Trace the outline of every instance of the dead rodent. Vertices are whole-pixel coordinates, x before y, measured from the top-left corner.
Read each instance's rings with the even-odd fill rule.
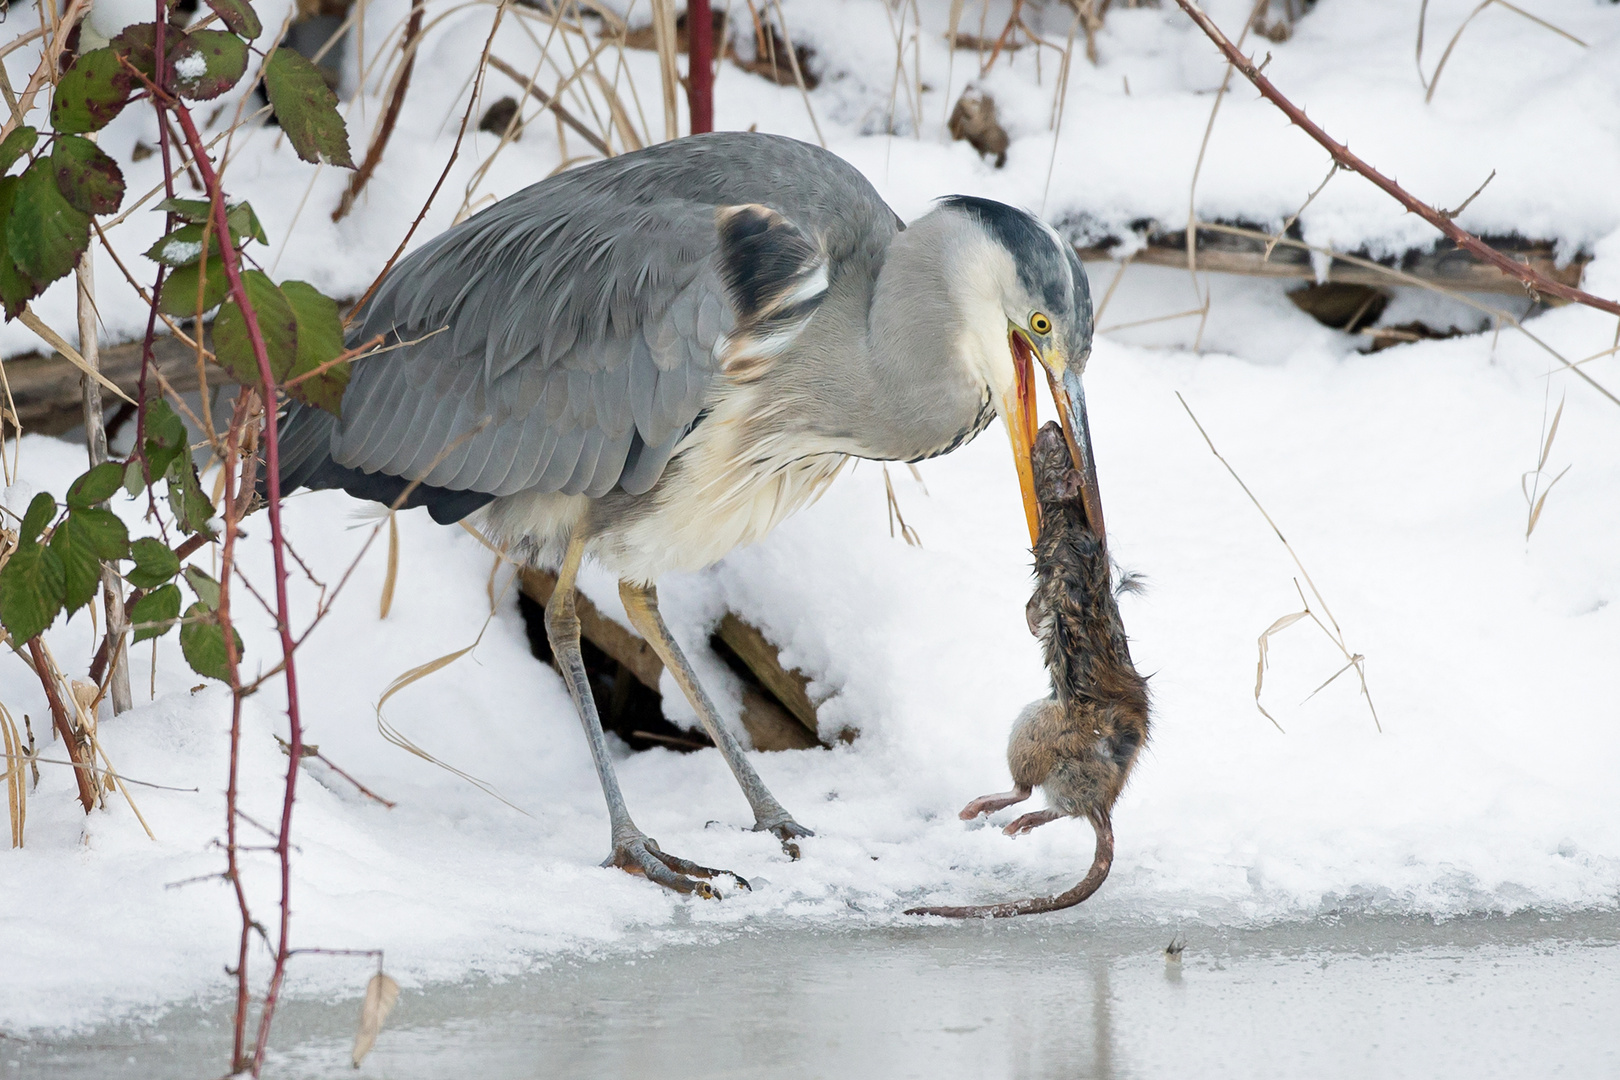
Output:
[[[1089,526],[1079,497],[1080,482],[1060,427],[1049,422],[1039,433],[1031,456],[1042,524],[1035,550],[1036,590],[1026,610],[1032,631],[1041,639],[1052,680],[1052,694],[1027,706],[1014,724],[1007,752],[1015,789],[973,800],[960,814],[964,821],[1026,800],[1038,786],[1046,795],[1051,808],[1023,815],[1003,829],[1012,836],[1065,816],[1089,818],[1097,835],[1095,860],[1085,879],[1064,894],[982,906],[914,909],[910,913],[965,917],[1000,917],[1057,910],[1078,904],[1097,890],[1108,875],[1113,855],[1111,811],[1149,734],[1149,707],[1146,681],[1134,668],[1119,613],[1107,550]]]
[[[948,126],[953,139],[966,141],[983,156],[994,155],[996,169],[1005,166],[1010,139],[1004,128],[999,124],[996,105],[993,98],[976,87],[968,87],[958,100],[949,119]]]

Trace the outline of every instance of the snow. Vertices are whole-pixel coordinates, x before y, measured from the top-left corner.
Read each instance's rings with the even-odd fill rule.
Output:
[[[1086,379],[1112,550],[1150,589],[1121,601],[1139,668],[1152,674],[1156,730],[1114,819],[1120,844],[1111,880],[1070,921],[1256,923],[1356,910],[1448,916],[1481,911],[1613,909],[1620,895],[1620,832],[1611,795],[1620,760],[1612,661],[1620,641],[1620,490],[1615,405],[1508,328],[1366,354],[1290,305],[1282,283],[1213,278],[1210,314],[1100,335]],[[970,797],[1006,786],[1004,742],[1012,718],[1046,683],[1022,610],[1030,586],[1028,540],[1004,437],[995,429],[956,454],[890,475],[919,549],[890,536],[881,468],[865,462],[761,544],[659,585],[666,616],[725,710],[736,711],[735,679],[699,645],[726,608],[758,624],[813,681],[824,729],[862,732],[837,749],[754,755],[763,779],[815,836],[795,863],[759,833],[717,753],[622,752],[618,769],[635,820],[667,850],[746,875],[755,891],[690,903],[608,868],[606,814],[572,708],[556,674],[531,656],[508,573],[467,533],[402,513],[400,581],[387,619],[377,617],[387,542],[374,542],[298,659],[308,741],[398,807],[373,804],[317,765],[304,770],[295,828],[295,943],[382,950],[402,983],[515,975],[565,953],[789,925],[887,925],[912,903],[1004,898],[1072,884],[1090,857],[1088,826],[1063,821],[1015,841],[954,815]],[[27,847],[7,853],[0,898],[9,972],[0,1017],[5,1030],[84,1025],[228,992],[220,966],[235,957],[236,908],[220,871],[229,698],[185,670],[172,639],[160,644],[151,701],[147,645],[134,650],[137,709],[100,730],[125,775],[196,792],[131,789],[155,842],[120,800],[85,818],[66,769],[46,765],[29,805]],[[1590,43],[1585,50],[1494,8],[1471,23],[1427,109],[1412,60],[1410,6],[1322,0],[1267,70],[1333,132],[1419,193],[1455,206],[1493,169],[1499,176],[1458,221],[1484,233],[1517,230],[1593,254],[1585,287],[1620,294],[1620,201],[1614,193],[1620,30],[1608,5],[1552,0],[1535,11]],[[1110,10],[1097,68],[1076,60],[1055,158],[1048,120],[1055,53],[1037,83],[1028,50],[987,78],[1014,139],[1006,169],[996,171],[942,133],[944,116],[975,64],[924,34],[921,138],[887,135],[894,43],[880,4],[784,4],[791,30],[817,47],[825,82],[809,96],[830,145],[865,170],[903,217],[956,190],[990,195],[1110,229],[1144,217],[1180,221],[1220,67],[1174,8]],[[361,291],[437,178],[466,98],[454,99],[489,28],[487,10],[449,14],[423,48],[396,141],[354,216],[329,221],[345,175],[302,165],[271,128],[242,137],[228,177],[273,238],[260,261],[337,294]],[[1322,179],[1326,157],[1242,86],[1223,103],[1197,189],[1200,215],[1286,218]],[[1382,733],[1350,674],[1309,695],[1344,659],[1307,620],[1272,638],[1263,700],[1285,735],[1254,707],[1256,638],[1299,606],[1299,568],[1187,417],[1178,392],[1292,545],[1366,669]],[[447,227],[458,209],[544,177],[560,159],[553,124],[535,123],[475,181],[496,140],[474,135],[417,240]],[[1430,240],[1426,229],[1354,177],[1338,176],[1301,220],[1311,242],[1391,251]],[[371,509],[336,492],[289,499],[288,534],[317,579],[332,589],[376,528]],[[244,710],[244,810],[256,821],[274,821],[285,760],[272,736],[285,728],[273,683]],[[816,137],[799,94],[725,68],[717,83],[718,125]],[[1104,329],[1197,306],[1186,273],[1132,267],[1109,303]],[[487,782],[522,813],[381,738],[375,705],[393,678],[477,640],[474,652],[389,699],[386,721],[429,753]],[[1567,307],[1537,316],[1530,330],[1573,361],[1612,345],[1613,319]],[[82,472],[82,448],[28,435],[11,507]],[[56,757],[38,684],[16,659],[0,662],[0,697]],[[290,972],[294,993],[322,996],[361,985],[367,961],[302,956]],[[1565,405],[1542,483],[1569,464],[1528,540],[1520,475],[1535,469],[1553,409]],[[145,314],[109,259],[97,270],[106,333],[132,337]],[[1402,289],[1383,320],[1482,325],[1468,308]],[[102,136],[119,161],[155,134],[149,112],[130,108]],[[1472,5],[1434,0],[1426,71]],[[84,615],[50,633],[54,654],[81,665],[93,643]],[[157,240],[162,215],[139,211],[110,233],[122,253]],[[246,883],[261,919],[274,910],[274,865],[251,855]],[[268,583],[267,527],[250,523],[242,557],[248,581]],[[251,667],[277,655],[269,622],[239,613]],[[538,57],[521,30],[504,25],[495,51],[522,71]],[[55,327],[73,326],[71,290],[59,286],[34,306]],[[376,0],[368,49],[409,5]],[[632,53],[630,75],[655,104],[655,61]],[[612,583],[596,571],[584,588],[609,613],[619,610]],[[350,107],[358,147],[380,106],[365,96]],[[132,193],[157,182],[152,160],[124,165]],[[321,591],[298,575],[293,598],[305,623]],[[7,355],[36,346],[18,323],[0,330]],[[1613,355],[1582,365],[1599,383],[1617,382]],[[665,708],[678,723],[692,718],[667,678]],[[15,83],[33,64],[25,48],[6,58]],[[143,503],[117,506],[138,536]],[[1230,3],[1211,6],[1223,26],[1242,22]],[[1099,300],[1113,268],[1090,265]]]

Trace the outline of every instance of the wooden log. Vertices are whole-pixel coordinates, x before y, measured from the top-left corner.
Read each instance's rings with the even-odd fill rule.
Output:
[[[47,356],[34,352],[3,361],[21,427],[25,432],[59,435],[84,423],[79,370],[55,352]],[[170,336],[161,336],[154,341],[154,362],[172,386],[183,393],[198,389],[195,349]],[[99,353],[99,370],[133,399],[136,395],[141,367],[142,343],[138,341],[104,348]],[[209,371],[209,379],[224,384],[231,380],[217,365]],[[148,384],[149,398],[159,393],[154,381]]]
[[[1251,276],[1316,279],[1310,251],[1284,244],[1277,245],[1267,258],[1263,240],[1200,228],[1195,237],[1195,259],[1198,270]],[[1410,251],[1397,260],[1382,260],[1406,274],[1449,290],[1526,296],[1522,283],[1445,240],[1431,250]],[[1580,254],[1559,268],[1553,242],[1512,237],[1489,239],[1490,245],[1562,284],[1577,287],[1590,257]],[[1132,257],[1132,263],[1183,269],[1187,268],[1186,230],[1150,232],[1146,245]],[[1388,288],[1393,282],[1389,275],[1335,258],[1330,264],[1326,281]],[[1081,261],[1117,260],[1123,242],[1115,240],[1076,249]],[[1546,303],[1563,303],[1547,296]]]
[[[651,645],[634,632],[603,613],[581,592],[576,592],[575,607],[583,637],[620,664],[644,685],[655,691],[659,690],[663,664]],[[813,727],[808,728],[768,693],[745,683],[742,696],[741,722],[756,750],[806,749],[820,745]],[[548,570],[525,569],[521,573],[521,587],[530,598],[543,605],[548,604],[556,586],[556,576]],[[749,646],[756,655],[763,655],[757,646]],[[765,645],[774,661],[776,651]],[[803,676],[793,672],[801,681]]]
[[[716,634],[739,658],[761,683],[807,731],[814,735],[818,733],[818,720],[815,708],[808,695],[808,678],[796,669],[785,669],[781,663],[778,649],[767,640],[759,630],[728,611],[717,628]]]

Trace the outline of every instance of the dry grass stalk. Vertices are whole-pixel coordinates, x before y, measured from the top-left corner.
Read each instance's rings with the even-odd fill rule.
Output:
[[[29,748],[24,746],[12,717],[4,705],[0,702],[0,738],[3,742],[6,755],[6,779],[8,811],[13,848],[24,847],[24,829],[26,817],[28,788],[24,765],[32,756]]]
[[[678,98],[680,83],[676,56],[677,52],[676,16],[673,0],[650,0],[656,49],[659,61],[662,95],[665,141],[679,137],[678,116]]]
[[[1343,166],[1360,175],[1408,210],[1427,222],[1462,249],[1521,282],[1532,299],[1551,296],[1620,316],[1620,302],[1601,298],[1555,280],[1496,251],[1367,163],[1331,136],[1279,90],[1250,58],[1246,56],[1192,0],[1175,0],[1178,5],[1220,49],[1231,64],[1239,69],[1261,94]]]
[[[819,145],[825,150],[827,144],[810,101],[804,74],[798,59],[798,49],[794,47],[781,4],[778,0],[774,5],[781,41],[785,43],[785,53],[796,84],[799,90],[808,116],[816,133]]]
[[[1553,417],[1550,427],[1545,429],[1545,435],[1538,463],[1535,469],[1521,476],[1521,490],[1525,497],[1528,508],[1528,517],[1525,538],[1529,539],[1539,520],[1547,498],[1553,488],[1573,466],[1567,466],[1547,483],[1545,490],[1540,490],[1540,484],[1559,426],[1566,398],[1561,396],[1560,403]]]
[[[886,462],[882,468],[888,511],[890,536],[894,539],[897,521],[901,536],[909,546],[922,547],[919,535],[904,520]]]
[[[1301,593],[1303,611],[1282,617],[1264,632],[1259,639],[1259,661],[1255,694],[1257,707],[1273,724],[1277,723],[1261,705],[1259,699],[1267,657],[1267,645],[1270,635],[1306,617],[1312,618],[1347,659],[1346,669],[1354,667],[1360,680],[1361,691],[1366,700],[1377,730],[1381,732],[1381,724],[1365,680],[1364,655],[1349,650],[1339,625],[1297,554],[1267,511],[1233,468],[1214,446],[1213,442],[1181,394],[1177,392],[1177,397],[1213,454],[1234,479],[1265,520],[1284,547],[1311,591],[1332,629],[1315,615]]]
[[[386,572],[379,604],[379,619],[386,619],[391,609],[397,577],[399,558],[399,539],[396,516],[397,512],[390,509],[387,517],[389,536]]]
[[[1426,89],[1425,104],[1431,102],[1445,66],[1463,32],[1476,16],[1484,12],[1487,7],[1496,4],[1533,22],[1584,48],[1588,47],[1587,43],[1553,24],[1534,15],[1505,0],[1482,0],[1464,20],[1449,41],[1433,74],[1425,83]],[[1417,47],[1420,81],[1422,77],[1421,61],[1423,40],[1423,21],[1426,16],[1427,0],[1425,0],[1420,16],[1420,26]]]

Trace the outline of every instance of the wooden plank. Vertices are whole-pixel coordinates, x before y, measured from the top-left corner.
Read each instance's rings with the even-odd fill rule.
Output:
[[[54,352],[48,356],[36,352],[4,360],[5,372],[24,432],[59,435],[83,424],[80,372],[64,357]],[[195,350],[167,334],[154,341],[154,361],[167,380],[181,393],[198,389]],[[142,342],[134,342],[102,348],[99,357],[100,371],[133,399],[137,393],[141,366]],[[209,372],[210,383],[227,384],[232,380],[216,365]],[[156,394],[155,381],[148,388],[149,396]]]
[[[818,721],[815,708],[807,694],[808,678],[796,669],[785,669],[780,660],[778,649],[768,641],[760,631],[731,612],[726,612],[715,632],[725,644],[730,647],[756,677],[809,732],[818,734]]]
[[[1317,276],[1308,250],[1280,244],[1266,257],[1264,240],[1201,229],[1196,234],[1195,260],[1199,271],[1314,280]],[[1526,296],[1523,284],[1444,240],[1432,250],[1408,252],[1397,260],[1381,260],[1418,279],[1450,290]],[[1579,286],[1589,256],[1579,255],[1561,267],[1557,264],[1555,246],[1551,241],[1490,237],[1491,245],[1551,278],[1572,287]],[[1153,231],[1131,260],[1136,264],[1186,269],[1186,231]],[[1393,279],[1372,269],[1335,259],[1330,264],[1326,281],[1389,287]],[[1123,245],[1121,240],[1075,249],[1082,261],[1116,260]],[[1560,303],[1547,297],[1547,303]]]
[[[625,667],[640,683],[658,692],[663,663],[646,640],[602,612],[581,592],[575,592],[575,610],[580,620],[582,636]],[[767,693],[746,684],[743,688],[740,719],[755,749],[767,751],[810,748],[820,745],[813,728],[809,730]],[[556,576],[548,570],[525,569],[521,573],[521,586],[526,594],[543,606],[548,603],[556,587]]]

